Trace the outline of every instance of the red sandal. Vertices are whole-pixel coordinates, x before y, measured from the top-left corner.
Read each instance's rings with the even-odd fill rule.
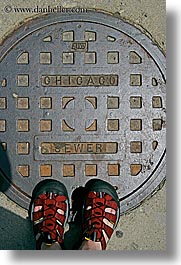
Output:
[[[69,213],[69,203],[67,191],[63,184],[55,180],[44,180],[39,183],[35,188],[33,192],[29,210],[29,214],[30,218],[33,223],[33,228],[36,241],[36,249],[41,249],[43,241],[46,245],[50,245],[57,242],[62,245],[64,238],[64,230],[68,219]]]
[[[83,240],[91,240],[96,242],[100,242],[103,250],[105,250],[108,242],[110,239],[118,223],[120,215],[120,208],[119,199],[114,187],[110,184],[104,181],[97,179],[93,179],[88,182],[85,186],[87,193],[84,205],[83,216],[82,220],[83,226]]]

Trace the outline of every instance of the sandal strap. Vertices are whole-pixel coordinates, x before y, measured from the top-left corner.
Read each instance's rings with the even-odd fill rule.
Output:
[[[37,249],[40,249],[43,241],[47,244],[51,244],[55,242],[57,242],[61,245],[63,243],[64,231],[67,220],[68,213],[67,215],[67,213],[69,208],[68,201],[67,197],[63,195],[57,194],[50,192],[46,192],[46,193],[39,195],[34,201],[34,203],[32,209],[32,214],[31,218],[33,222],[33,226],[34,232],[36,239]],[[39,210],[35,211],[36,207]]]
[[[119,211],[119,207],[118,202],[114,200],[112,196],[105,192],[101,192],[89,191],[85,202],[84,215],[85,220],[83,224],[84,230],[84,239],[91,240],[97,242],[101,242],[102,248],[102,249],[106,249],[107,244],[113,233],[118,223],[120,213]]]

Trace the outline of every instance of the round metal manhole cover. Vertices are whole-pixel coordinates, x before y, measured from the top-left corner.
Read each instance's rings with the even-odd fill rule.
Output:
[[[70,194],[74,188],[83,185],[91,178],[99,178],[110,182],[117,189],[121,202],[121,213],[133,208],[154,191],[165,176],[165,122],[166,117],[165,110],[166,105],[165,98],[165,57],[155,44],[142,32],[130,24],[105,13],[88,12],[80,15],[48,15],[29,22],[15,32],[3,43],[1,51],[0,123],[1,158],[0,163],[0,171],[7,187],[5,191],[9,197],[22,206],[28,208],[32,190],[39,181],[46,178],[52,178],[62,181],[66,186]]]

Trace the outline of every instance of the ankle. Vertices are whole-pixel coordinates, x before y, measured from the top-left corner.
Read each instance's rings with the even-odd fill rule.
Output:
[[[41,246],[41,250],[62,250],[62,249],[59,243],[57,242],[52,243],[54,244],[48,245],[47,244],[43,242]]]
[[[102,250],[101,243],[99,242],[95,242],[91,240],[84,240],[82,243],[81,248],[80,246],[80,250]]]

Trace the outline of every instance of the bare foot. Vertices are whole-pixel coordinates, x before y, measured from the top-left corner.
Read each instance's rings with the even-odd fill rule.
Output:
[[[80,250],[102,250],[101,243],[99,242],[95,242],[91,240],[84,240],[82,243],[81,248],[80,246]]]

